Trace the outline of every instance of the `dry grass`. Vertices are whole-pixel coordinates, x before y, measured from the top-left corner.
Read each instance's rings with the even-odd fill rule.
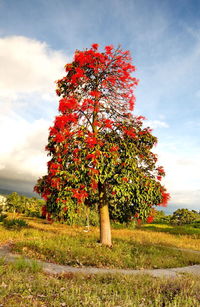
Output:
[[[121,229],[119,230],[113,230],[113,238],[115,238],[128,239],[141,244],[145,244],[160,245],[172,247],[182,248],[195,250],[200,251],[200,241],[199,236],[192,235],[178,235],[160,232],[157,232],[148,230],[148,231],[140,229],[132,230],[125,229]]]

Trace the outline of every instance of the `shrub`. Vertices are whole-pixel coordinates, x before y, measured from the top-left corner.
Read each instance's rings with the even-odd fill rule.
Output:
[[[0,214],[0,222],[4,222],[2,221],[8,216],[5,214]]]
[[[181,225],[190,224],[196,220],[196,214],[193,212],[187,209],[177,209],[173,214],[170,220],[170,223],[176,225]]]
[[[21,219],[4,219],[3,222],[3,226],[9,229],[19,229],[25,227],[29,226],[28,225],[27,222]]]

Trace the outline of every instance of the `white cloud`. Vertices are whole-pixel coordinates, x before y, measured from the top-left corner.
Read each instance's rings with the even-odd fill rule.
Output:
[[[48,128],[51,122],[41,119],[33,121],[35,122],[30,123],[24,119],[18,116],[14,117],[14,116],[8,120],[10,121],[3,121],[1,124],[0,129],[4,128],[5,134],[1,136],[1,141],[3,145],[1,148],[0,157],[1,162],[0,169],[1,177],[6,178],[14,178],[23,180],[30,180],[46,172],[46,164],[47,158],[45,153],[44,148],[47,142],[48,132]]]
[[[169,126],[165,121],[157,120],[148,120],[144,122],[144,124],[147,128],[147,126],[153,129],[158,128],[169,128]]]
[[[52,116],[55,115],[56,109],[55,85],[54,80],[62,77],[64,72],[64,65],[68,59],[63,56],[62,52],[53,50],[44,43],[35,40],[20,36],[0,38],[0,103],[1,107],[0,120],[0,138],[1,142],[0,155],[0,178],[29,181],[34,180],[39,176],[46,173],[46,164],[47,158],[44,149],[47,142],[48,132],[48,128],[51,124],[53,120]],[[54,99],[54,104],[51,103]]]
[[[181,147],[181,139],[179,144],[172,139],[171,142],[159,143],[154,151],[158,154],[159,160],[159,164],[164,166],[166,172],[166,176],[163,181],[164,184],[167,188],[171,195],[171,199],[170,204],[177,205],[182,205],[189,208],[197,208],[199,204],[200,195],[199,184],[199,177],[200,161],[199,159],[198,148],[194,148],[191,143],[189,148],[189,146],[183,142]]]
[[[63,72],[63,66],[67,60],[61,52],[57,51],[51,50],[46,43],[41,42],[21,36],[4,37],[0,39],[0,89],[1,95],[6,96],[11,95],[15,98],[17,93],[44,92],[52,92],[51,87],[54,91],[54,80],[61,77]]]

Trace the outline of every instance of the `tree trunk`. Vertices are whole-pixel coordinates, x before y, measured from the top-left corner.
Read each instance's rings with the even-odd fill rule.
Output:
[[[107,246],[112,246],[111,237],[111,230],[109,212],[108,205],[106,197],[106,192],[105,185],[99,184],[99,201],[100,199],[99,207],[100,225],[100,243]]]

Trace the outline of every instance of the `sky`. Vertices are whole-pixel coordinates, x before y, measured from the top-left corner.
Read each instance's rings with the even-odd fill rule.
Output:
[[[55,96],[55,80],[64,77],[64,65],[72,60],[74,51],[88,48],[94,43],[98,43],[102,49],[106,45],[120,46],[125,50],[130,50],[133,59],[133,63],[137,69],[134,76],[141,80],[135,92],[136,100],[135,115],[144,115],[147,119],[146,124],[153,128],[153,134],[158,137],[158,143],[154,151],[159,156],[159,165],[163,165],[166,172],[166,176],[163,182],[172,197],[167,208],[171,212],[178,208],[200,209],[200,68],[200,1],[196,0],[84,0],[36,0],[32,1],[22,0],[0,0],[0,157],[0,189],[22,192],[32,192],[34,185],[39,177],[47,173],[46,167],[47,157],[44,148],[47,143],[48,129],[52,124],[57,113],[58,102],[59,98]]]

